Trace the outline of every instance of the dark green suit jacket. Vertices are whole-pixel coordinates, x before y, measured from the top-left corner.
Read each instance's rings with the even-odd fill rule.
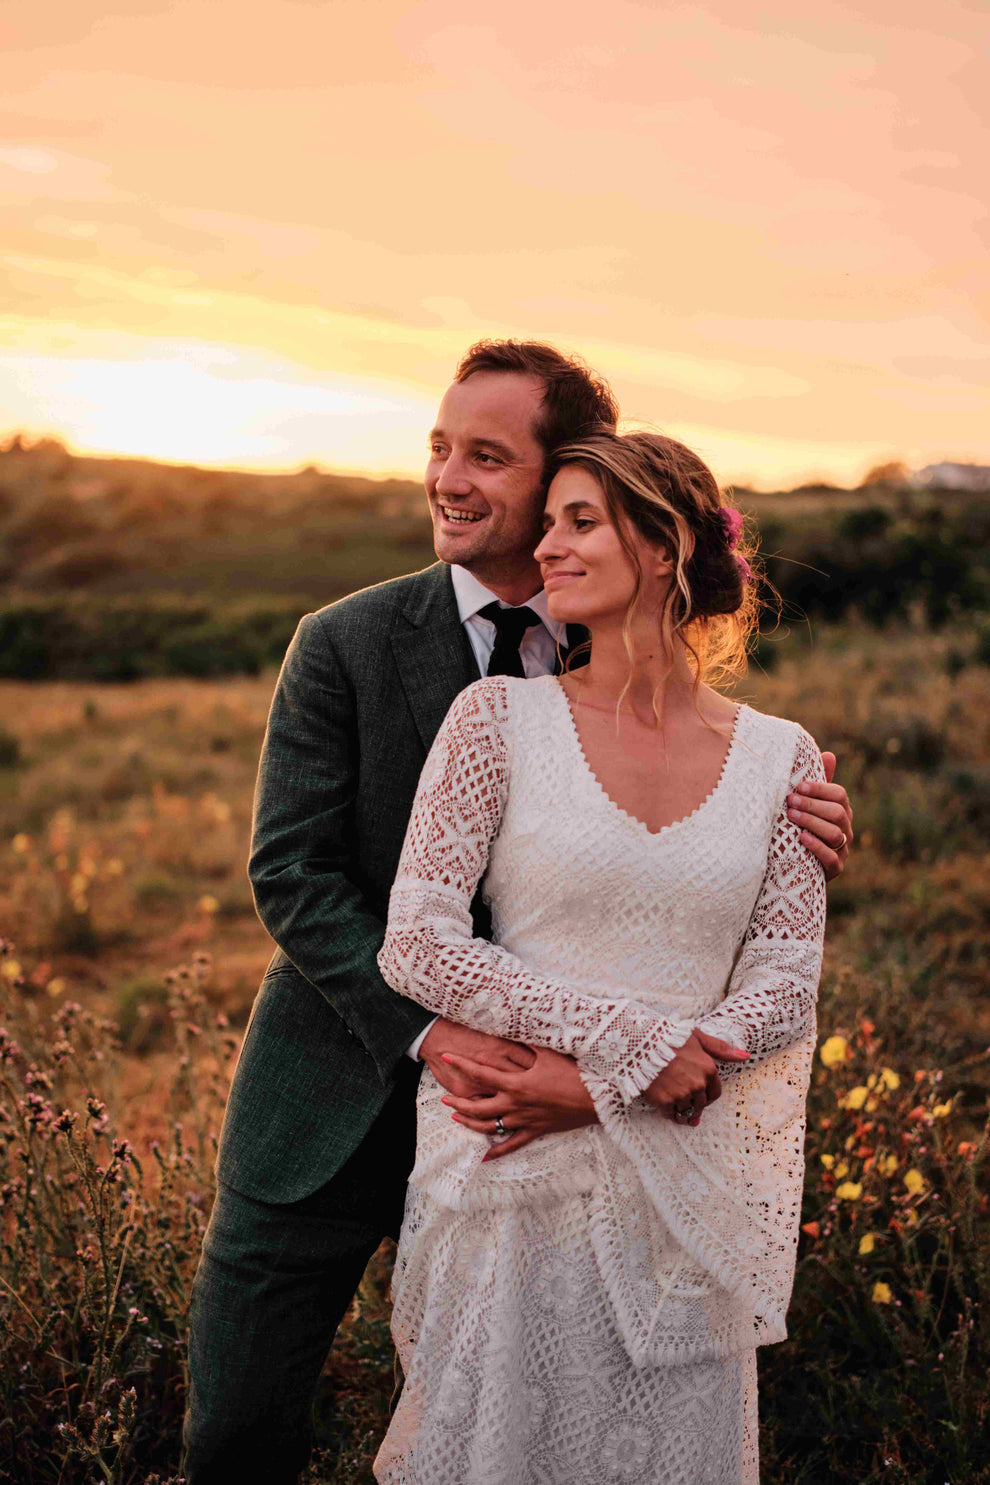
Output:
[[[479,674],[458,613],[448,566],[440,564],[353,595],[303,618],[286,655],[274,697],[259,771],[249,872],[260,917],[278,946],[254,1004],[228,1101],[217,1163],[218,1178],[250,1197],[277,1204],[299,1200],[329,1180],[356,1148],[390,1093],[408,1047],[432,1015],[387,987],[377,968],[389,897],[421,769],[439,726],[456,695]],[[486,929],[479,911],[476,930]]]

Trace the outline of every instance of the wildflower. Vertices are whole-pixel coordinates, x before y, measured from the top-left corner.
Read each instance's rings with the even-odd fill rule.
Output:
[[[18,1044],[11,1039],[5,1029],[0,1028],[0,1063],[9,1061],[21,1056],[21,1050]]]
[[[0,973],[2,973],[3,977],[11,981],[18,979],[22,973],[22,967],[19,961],[15,958],[5,958]]]
[[[849,1164],[845,1161],[841,1161],[834,1169],[833,1173],[836,1179],[841,1181],[849,1172]]]
[[[867,1256],[874,1251],[876,1238],[872,1231],[866,1233],[861,1237],[858,1249],[859,1256]]]
[[[92,1095],[87,1098],[87,1111],[90,1118],[94,1122],[103,1120],[106,1113],[106,1104]]]
[[[132,1158],[132,1148],[130,1144],[127,1140],[114,1141],[113,1148],[113,1156],[115,1160],[126,1162]]]
[[[936,1104],[933,1108],[932,1113],[935,1118],[943,1118],[949,1115],[952,1109],[952,1099],[944,1103]]]
[[[46,988],[47,994],[53,998],[63,993],[66,987],[66,981],[61,977],[55,976],[47,982]]]
[[[825,1153],[820,1156],[821,1163],[826,1170],[831,1170],[834,1164],[834,1155]]]
[[[124,870],[123,862],[118,858],[112,858],[106,862],[104,870],[107,875],[114,876],[122,875]]]
[[[12,845],[14,851],[19,854],[24,854],[30,850],[31,842],[31,837],[21,831],[13,836]]]
[[[866,1103],[869,1096],[869,1091],[867,1087],[860,1085],[849,1090],[845,1097],[840,1100],[840,1106],[855,1111],[862,1109]]]
[[[830,1069],[841,1064],[847,1059],[848,1044],[844,1036],[834,1035],[827,1038],[820,1049],[819,1056],[824,1066]]]
[[[968,1158],[974,1155],[977,1147],[975,1143],[967,1141],[963,1141],[958,1144],[957,1153],[964,1158]]]
[[[64,1109],[54,1122],[54,1128],[56,1132],[70,1136],[73,1128],[77,1120],[77,1115],[70,1111]]]
[[[896,1091],[900,1086],[900,1078],[898,1074],[888,1067],[881,1068],[880,1079],[882,1086],[890,1091]]]
[[[811,1221],[801,1225],[801,1231],[805,1233],[814,1240],[818,1239],[820,1235],[820,1227],[818,1221]]]
[[[892,1293],[889,1285],[881,1281],[878,1281],[874,1284],[871,1297],[874,1303],[881,1304],[890,1304],[892,1300]]]
[[[915,1168],[911,1168],[905,1173],[904,1180],[905,1187],[910,1195],[915,1195],[923,1191],[926,1185],[925,1179],[920,1171]]]
[[[864,1018],[860,1024],[861,1033],[866,1037],[870,1037],[876,1029],[874,1024],[871,1020]]]
[[[846,1181],[836,1188],[836,1197],[842,1200],[853,1201],[859,1200],[862,1195],[862,1184],[858,1182]]]
[[[197,904],[197,910],[204,915],[214,915],[219,912],[220,904],[218,899],[214,896],[208,894],[200,897]]]
[[[876,1163],[876,1168],[879,1173],[885,1177],[892,1175],[898,1166],[898,1160],[893,1154],[889,1154],[879,1158]]]

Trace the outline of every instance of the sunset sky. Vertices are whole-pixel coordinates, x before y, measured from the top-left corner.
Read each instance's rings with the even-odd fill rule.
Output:
[[[720,475],[766,486],[823,476],[851,483],[877,460],[989,459],[987,10],[984,5],[907,6],[888,0],[694,4],[399,0],[10,0],[2,7],[0,431],[54,432],[78,449],[250,467],[323,467],[420,474],[432,415],[462,349],[481,335],[540,337],[581,352],[613,381],[626,414],[686,439],[711,459]]]

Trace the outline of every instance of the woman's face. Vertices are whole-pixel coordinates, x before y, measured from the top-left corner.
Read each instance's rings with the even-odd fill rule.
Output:
[[[541,567],[550,615],[556,620],[594,627],[610,620],[623,621],[636,590],[639,569],[642,612],[650,613],[658,606],[669,580],[670,566],[665,549],[652,546],[630,525],[627,540],[637,558],[633,564],[608,513],[604,493],[596,478],[582,466],[568,465],[555,476],[549,488],[544,519],[545,534],[534,554]]]

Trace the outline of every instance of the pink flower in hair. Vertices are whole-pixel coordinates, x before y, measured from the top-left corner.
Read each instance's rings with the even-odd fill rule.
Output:
[[[741,537],[743,529],[743,516],[735,507],[723,507],[720,511],[720,515],[727,542],[731,550],[737,546]]]

